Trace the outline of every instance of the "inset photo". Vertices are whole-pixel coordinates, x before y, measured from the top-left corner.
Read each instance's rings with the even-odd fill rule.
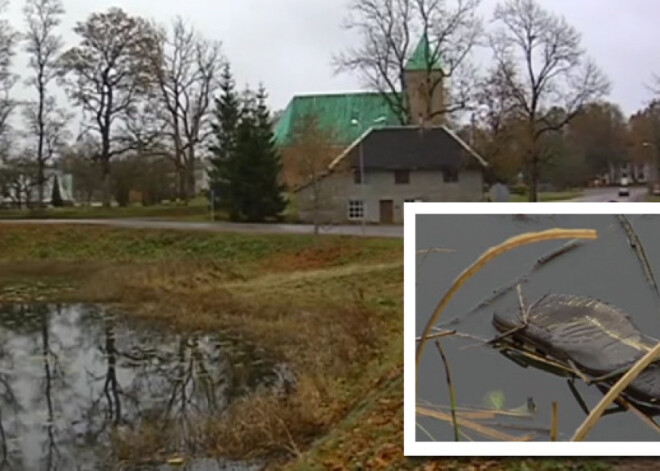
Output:
[[[659,453],[660,425],[660,303],[660,214],[652,204],[534,204],[412,204],[405,207],[405,454],[411,456],[655,456]]]

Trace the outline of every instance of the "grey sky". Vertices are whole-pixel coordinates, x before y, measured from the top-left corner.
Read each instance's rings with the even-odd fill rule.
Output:
[[[111,6],[120,6],[129,12],[164,22],[179,14],[208,37],[223,41],[223,51],[230,60],[240,87],[247,82],[253,85],[263,82],[271,95],[271,103],[274,109],[284,108],[294,94],[338,92],[361,89],[361,85],[357,77],[349,75],[334,75],[330,60],[334,53],[351,44],[352,39],[341,27],[348,0],[67,0],[63,0],[67,13],[62,30],[69,45],[75,38],[71,30],[76,21],[82,20],[93,11],[104,10]],[[612,81],[613,87],[610,99],[621,105],[627,115],[644,106],[650,98],[650,93],[644,85],[650,83],[653,72],[660,72],[660,32],[657,20],[660,16],[660,1],[651,0],[539,0],[548,8],[565,16],[571,24],[583,33],[583,44]],[[14,26],[22,27],[22,0],[10,0],[8,17]],[[496,0],[483,0],[482,16],[489,21]]]

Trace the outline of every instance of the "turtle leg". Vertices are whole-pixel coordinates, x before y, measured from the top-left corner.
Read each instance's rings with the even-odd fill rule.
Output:
[[[567,381],[570,390],[573,395],[578,403],[578,404],[587,417],[590,413],[590,411],[584,400],[577,389],[573,378],[569,378]],[[622,405],[618,403],[611,408],[604,411],[602,415],[604,416],[627,411],[627,408]]]
[[[570,390],[573,395],[577,401],[580,408],[586,413],[584,414],[588,416],[590,412],[584,400],[575,386],[575,382],[573,378],[569,378],[567,381]]]
[[[616,403],[612,408],[608,409],[605,410],[602,415],[604,416],[618,413],[622,412],[626,412],[628,409],[622,405],[618,403]]]
[[[572,359],[568,359],[568,363],[571,368],[576,376],[578,377],[584,382],[589,385],[592,384],[592,379],[579,369],[578,367]]]
[[[623,374],[629,369],[629,367],[625,367],[618,369],[614,371],[598,377],[592,377],[586,374],[580,370],[573,360],[569,359],[568,362],[574,372],[578,377],[587,384],[590,385],[601,382],[603,382]]]
[[[510,360],[522,367],[527,369],[530,365],[526,363],[508,349],[504,347],[504,349],[499,350],[501,354],[508,358]]]
[[[505,339],[518,332],[525,329],[526,327],[525,325],[521,325],[499,335],[488,341],[489,342],[487,343],[492,345],[497,343],[502,340]]]
[[[630,366],[626,366],[618,369],[612,372],[606,374],[602,376],[598,377],[592,379],[592,382],[601,382],[609,380],[622,375],[626,373],[630,368]]]

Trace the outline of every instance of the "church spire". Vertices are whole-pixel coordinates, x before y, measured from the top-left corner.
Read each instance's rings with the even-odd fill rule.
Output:
[[[437,52],[432,49],[430,43],[427,33],[424,33],[420,39],[416,48],[406,64],[406,71],[412,72],[415,71],[442,71],[441,61],[439,57],[433,57],[438,55]],[[433,63],[429,64],[430,60]]]

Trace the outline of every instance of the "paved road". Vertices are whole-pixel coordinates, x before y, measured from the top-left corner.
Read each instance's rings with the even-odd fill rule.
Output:
[[[649,190],[645,187],[630,187],[630,197],[618,197],[618,187],[611,188],[590,189],[585,191],[582,197],[571,200],[573,202],[607,202],[611,201],[624,202],[643,202]]]
[[[279,234],[312,234],[314,230],[313,225],[279,224],[251,224],[220,222],[212,223],[185,222],[139,219],[59,219],[55,220],[45,219],[24,220],[0,220],[0,225],[7,224],[64,225],[69,224],[78,225],[110,226],[115,227],[141,229],[160,229],[248,233]],[[358,224],[357,226],[323,226],[319,232],[326,235],[346,235],[372,237],[399,238],[403,237],[403,226],[367,226],[363,228]]]
[[[140,229],[164,229],[221,232],[277,234],[312,234],[314,229],[312,225],[278,224],[245,224],[222,222],[210,223],[150,220],[146,219],[91,219],[87,220],[73,219],[65,220],[0,220],[0,224],[13,224],[58,225],[66,224],[83,225],[105,226]],[[403,237],[403,226],[368,226],[364,227],[357,225],[355,226],[326,226],[321,228],[321,233],[327,235],[345,235],[369,237],[398,238]],[[631,188],[630,197],[624,198],[618,197],[618,188],[606,188],[600,189],[586,190],[584,196],[570,201],[577,202],[639,201],[643,201],[647,192],[646,188]]]

